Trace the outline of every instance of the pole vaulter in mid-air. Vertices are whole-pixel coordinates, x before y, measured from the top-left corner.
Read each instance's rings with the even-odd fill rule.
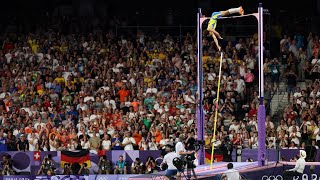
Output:
[[[221,51],[221,48],[218,42],[218,39],[216,38],[223,39],[220,35],[215,29],[217,25],[217,19],[218,19],[222,17],[229,16],[229,15],[237,13],[243,16],[244,15],[244,11],[241,5],[240,7],[236,8],[232,8],[228,10],[225,11],[213,12],[211,16],[208,24],[207,29],[209,33],[213,38],[216,45],[219,51]]]

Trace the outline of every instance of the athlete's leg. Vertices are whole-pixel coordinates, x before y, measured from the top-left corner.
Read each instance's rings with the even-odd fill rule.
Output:
[[[216,45],[220,52],[221,47],[219,45],[218,40],[215,34],[215,27],[211,25],[210,24],[207,28],[207,30],[209,33],[213,38]]]
[[[230,14],[230,12],[226,10],[227,11],[220,11],[222,17],[223,16],[229,16]]]
[[[219,45],[218,40],[214,32],[212,30],[210,33],[212,36],[217,47],[220,52],[221,48]]]
[[[220,11],[222,17],[223,16],[227,16],[233,14],[238,13],[242,15],[244,15],[244,11],[241,5],[240,7],[236,8],[232,8],[228,10],[224,11]]]
[[[215,30],[212,32],[215,34],[217,38],[222,39],[223,39],[219,33]]]

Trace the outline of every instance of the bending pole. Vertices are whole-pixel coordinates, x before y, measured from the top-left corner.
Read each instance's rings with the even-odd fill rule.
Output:
[[[215,145],[214,147],[216,140],[216,136],[217,120],[219,108],[219,103],[220,89],[221,77],[222,73],[221,75],[223,53],[221,52],[220,62],[219,69],[218,85],[217,90],[217,95],[215,105],[215,110],[214,127],[213,131],[212,146],[211,158],[210,165],[210,170],[212,169],[214,157],[214,151]]]
[[[197,105],[198,103],[197,112],[197,134],[198,140],[204,142],[204,121],[203,100],[203,74],[202,53],[202,29],[201,24],[202,26],[200,19],[202,15],[201,10],[201,8],[198,9],[197,18],[197,77],[198,84],[197,89]],[[205,154],[204,147],[202,144],[198,152],[198,164],[200,165],[205,164]]]
[[[259,92],[260,98],[259,96],[260,103],[259,101],[258,116],[258,164],[259,166],[263,166],[265,165],[266,145],[266,131],[265,122],[266,110],[264,104],[264,83],[263,62],[263,10],[262,3],[259,3],[258,12],[258,34],[259,40],[258,38],[259,50]]]

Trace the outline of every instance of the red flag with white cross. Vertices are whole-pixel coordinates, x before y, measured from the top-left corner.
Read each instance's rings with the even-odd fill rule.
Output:
[[[34,161],[40,161],[41,155],[39,151],[34,151]]]

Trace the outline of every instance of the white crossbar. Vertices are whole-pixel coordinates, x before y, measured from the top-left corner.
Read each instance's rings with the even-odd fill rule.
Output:
[[[258,13],[251,13],[253,14],[248,14],[236,16],[230,16],[220,17],[217,19],[223,19],[236,18],[240,18],[250,16],[255,16],[258,20]],[[210,19],[212,17],[204,17],[200,18],[200,23],[202,26],[202,24],[206,19]]]

